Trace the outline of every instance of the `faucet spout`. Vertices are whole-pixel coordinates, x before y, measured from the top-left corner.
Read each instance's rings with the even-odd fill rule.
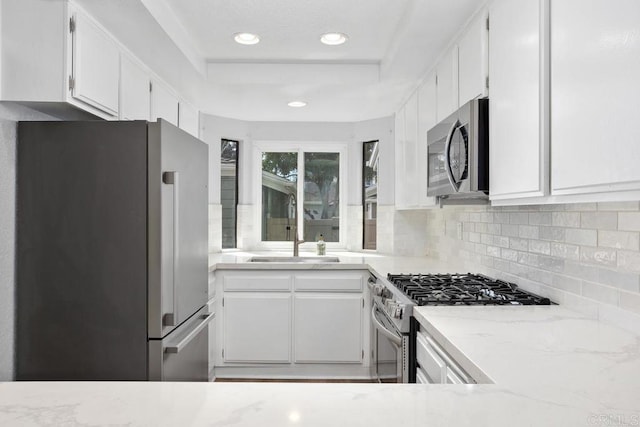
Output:
[[[298,238],[298,224],[297,205],[297,201],[295,193],[291,193],[290,198],[294,207],[294,211],[293,216],[294,216],[293,235],[293,256],[298,258],[299,254],[299,245],[305,241]]]

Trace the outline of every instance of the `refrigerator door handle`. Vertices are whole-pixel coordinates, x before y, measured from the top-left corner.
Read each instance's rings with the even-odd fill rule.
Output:
[[[181,341],[174,345],[167,346],[164,348],[164,352],[169,353],[178,353],[188,345],[190,341],[192,341],[214,318],[216,314],[207,314],[202,316],[202,320],[200,324],[193,329],[189,334],[184,337]]]
[[[178,277],[179,241],[179,173],[176,171],[168,171],[163,173],[162,178],[164,184],[173,185],[173,268],[172,289],[173,311],[172,313],[167,313],[163,315],[163,322],[164,326],[177,326],[177,301],[176,284]]]

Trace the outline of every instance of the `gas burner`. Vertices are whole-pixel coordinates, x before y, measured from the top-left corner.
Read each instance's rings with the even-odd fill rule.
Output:
[[[521,290],[515,284],[499,280],[495,280],[479,274],[465,273],[467,274],[388,274],[388,280],[392,283],[417,305],[548,305],[552,304],[549,299]]]

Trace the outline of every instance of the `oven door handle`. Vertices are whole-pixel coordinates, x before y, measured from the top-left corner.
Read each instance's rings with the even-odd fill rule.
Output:
[[[383,324],[377,319],[376,314],[377,309],[376,309],[375,304],[371,312],[371,319],[374,326],[378,331],[392,342],[398,347],[401,348],[402,344],[402,338],[385,328]]]

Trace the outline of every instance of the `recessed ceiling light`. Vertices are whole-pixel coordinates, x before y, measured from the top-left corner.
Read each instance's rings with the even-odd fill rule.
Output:
[[[234,40],[238,43],[246,45],[253,45],[259,43],[260,39],[258,35],[250,33],[238,33],[234,34]]]
[[[287,104],[287,105],[291,107],[297,108],[304,107],[308,104],[307,103],[303,101],[292,101]]]
[[[340,33],[325,33],[320,38],[321,42],[327,45],[338,45],[342,44],[346,42],[348,38],[346,34]]]

